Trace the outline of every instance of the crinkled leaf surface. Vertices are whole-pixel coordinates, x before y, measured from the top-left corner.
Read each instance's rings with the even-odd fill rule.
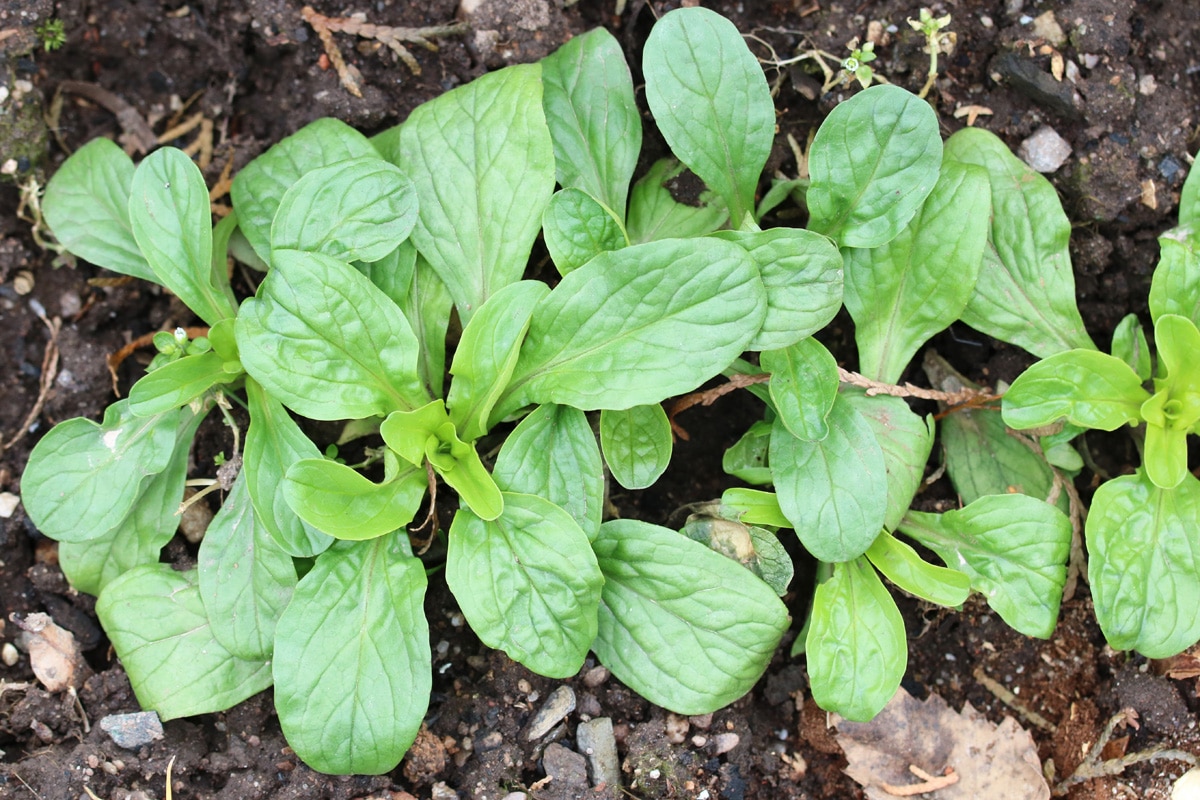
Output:
[[[628,244],[622,223],[608,208],[579,189],[564,189],[554,194],[543,215],[543,233],[547,248],[559,273],[564,275],[574,270],[601,252],[620,249]]]
[[[807,442],[818,442],[829,434],[828,418],[838,393],[840,379],[836,359],[822,344],[811,336],[782,349],[762,352],[760,359],[761,367],[771,373],[769,391],[779,420],[792,436]]]
[[[636,182],[631,192],[626,227],[630,243],[642,243],[669,238],[686,238],[711,233],[727,221],[729,213],[725,205],[715,193],[706,190],[690,202],[681,202],[671,193],[674,182],[685,172],[685,167],[674,158],[666,158],[656,161],[645,175]]]
[[[283,478],[283,492],[288,504],[302,520],[317,529],[339,539],[362,540],[381,536],[403,527],[413,519],[427,488],[427,477],[424,469],[405,463],[382,483],[375,483],[348,466],[325,459],[301,459],[291,465]]]
[[[879,85],[870,87],[835,107],[820,127],[809,151],[811,181],[806,197],[811,215],[809,228],[832,238],[841,246],[866,248],[880,246],[895,237],[922,205],[938,180],[943,148],[936,115],[927,103],[897,86]]]
[[[1060,510],[1038,499],[1020,494],[984,496],[961,509],[940,514],[910,511],[900,525],[900,530],[936,552],[946,564],[967,574],[971,579],[972,587],[983,594],[992,608],[1014,629],[1029,636],[1048,639],[1055,626],[1066,576],[1066,563],[1071,537],[1070,521]]]
[[[739,564],[672,530],[634,520],[615,520],[604,523],[593,546],[605,580],[599,614],[599,632],[592,649],[613,674],[645,698],[679,714],[703,714],[725,706],[747,693],[765,670],[789,622],[786,609],[769,586]]]
[[[923,418],[912,411],[902,398],[885,395],[868,396],[864,391],[849,388],[841,394],[849,404],[856,409],[872,430],[883,454],[887,480],[887,509],[884,519],[884,527],[889,531],[894,530],[911,503],[924,478],[924,470],[933,446],[934,428],[932,417]]]
[[[1080,349],[1062,352],[1035,363],[1018,377],[1004,395],[1002,409],[1004,423],[1015,429],[1039,428],[1065,418],[1068,422],[1082,427],[1113,431],[1125,424],[1134,424],[1141,419],[1141,406],[1150,397],[1136,373],[1121,359],[1097,351]]]
[[[673,436],[666,412],[660,404],[638,405],[626,410],[603,410],[600,419],[600,440],[604,459],[616,481],[628,490],[643,489],[653,484],[666,469],[671,459]]]
[[[120,659],[142,708],[157,711],[162,720],[222,711],[271,686],[271,663],[263,660],[245,660],[232,655],[216,639],[201,598],[196,571],[178,572],[166,564],[142,565],[117,577],[106,586],[96,604],[96,612]]]
[[[429,702],[432,666],[428,626],[422,606],[427,583],[423,564],[411,555],[404,534],[360,542],[339,542],[319,556],[313,569],[301,581],[277,625],[274,667],[276,709],[287,741],[301,759],[316,770],[333,774],[381,774],[394,769],[416,737]]]
[[[532,495],[504,493],[504,512],[492,522],[483,520],[468,509],[459,510],[450,529],[446,562],[446,580],[473,630],[487,646],[504,650],[510,657],[541,675],[558,678],[568,678],[579,670],[596,635],[602,577],[586,533],[568,513],[543,498]]]
[[[1095,349],[1077,309],[1068,243],[1071,228],[1055,189],[1047,180],[1019,160],[997,136],[980,128],[963,128],[946,141],[945,159],[977,165],[988,170],[992,200],[992,221],[989,243],[975,291],[961,317],[963,321],[980,331],[1020,346],[1041,358],[1071,348]]]
[[[1176,488],[1168,490],[1157,487],[1141,472],[1106,481],[1094,494],[1085,533],[1089,553],[1088,580],[1091,585],[1097,620],[1109,643],[1117,650],[1136,650],[1149,658],[1163,658],[1179,653],[1200,639],[1200,616],[1195,613],[1200,604],[1200,543],[1195,534],[1196,519],[1200,518],[1200,481],[1188,474]]]
[[[763,70],[732,22],[712,10],[695,7],[677,9],[664,15],[651,30],[642,56],[646,85],[646,98],[656,123],[674,154],[726,201],[735,229],[754,211],[754,192],[774,140],[775,110]]]
[[[832,576],[818,585],[814,594],[810,625],[806,642],[807,665],[813,699],[824,709],[835,712],[850,720],[865,721],[875,716],[898,690],[907,662],[907,646],[903,621],[897,606],[868,560],[864,556],[834,566]]]
[[[970,577],[960,571],[932,564],[922,559],[912,547],[884,530],[866,553],[867,559],[887,578],[902,589],[915,596],[935,604],[952,607],[961,605],[971,593]]]

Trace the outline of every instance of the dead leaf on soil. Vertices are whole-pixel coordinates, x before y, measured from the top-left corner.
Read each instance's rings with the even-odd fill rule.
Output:
[[[1002,797],[1012,800],[1047,800],[1051,796],[1030,734],[1009,717],[996,727],[968,704],[957,714],[937,694],[922,703],[901,689],[878,716],[870,723],[853,723],[835,716],[837,739],[850,763],[845,772],[863,787],[870,800],[891,800],[920,790],[939,800],[968,800],[985,797]]]
[[[32,669],[35,675],[48,691],[57,692],[73,687],[80,688],[90,672],[72,633],[56,625],[49,615],[42,613],[31,613],[23,619],[14,613],[9,618],[24,632],[21,636],[25,649],[29,652]]]

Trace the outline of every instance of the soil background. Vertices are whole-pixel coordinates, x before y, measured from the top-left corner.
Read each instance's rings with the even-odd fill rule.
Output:
[[[385,776],[328,777],[309,771],[286,746],[267,692],[223,713],[169,722],[162,739],[133,751],[120,748],[94,723],[107,714],[139,710],[129,685],[92,613],[93,599],[71,591],[56,564],[55,549],[17,507],[0,521],[0,632],[5,643],[16,640],[9,614],[47,611],[81,641],[94,674],[76,699],[16,685],[33,681],[27,655],[0,671],[0,798],[87,798],[161,798],[171,758],[174,798],[500,798],[521,790],[536,798],[863,798],[842,770],[846,762],[823,714],[808,698],[802,659],[788,659],[793,630],[755,691],[709,718],[681,720],[638,698],[590,660],[572,681],[577,707],[553,732],[531,743],[521,731],[559,683],[532,674],[474,640],[439,576],[434,577],[427,602],[435,661],[434,693],[424,734],[400,768]],[[198,111],[212,124],[209,184],[316,117],[335,116],[370,133],[401,121],[416,105],[498,66],[540,58],[574,35],[603,24],[619,37],[639,83],[640,49],[654,18],[676,4],[641,0],[480,0],[466,33],[439,38],[437,52],[413,45],[419,76],[376,43],[335,32],[335,41],[362,76],[362,99],[344,90],[296,1],[9,0],[0,4],[0,43],[7,93],[0,110],[0,170],[44,183],[71,150],[99,135],[129,141],[131,112],[160,133]],[[1075,226],[1072,241],[1078,300],[1090,333],[1104,347],[1123,314],[1147,315],[1146,300],[1160,233],[1173,225],[1180,187],[1200,141],[1200,14],[1193,2],[945,0],[932,9],[952,16],[957,47],[942,59],[932,98],[947,135],[971,121],[1000,135],[1013,149],[1042,126],[1051,126],[1072,150],[1052,179]],[[1074,771],[1112,714],[1131,706],[1141,722],[1119,731],[1105,758],[1167,745],[1200,754],[1196,679],[1178,680],[1181,662],[1157,663],[1106,648],[1082,584],[1047,642],[1020,637],[975,599],[960,612],[944,612],[900,596],[911,648],[905,687],[919,698],[935,692],[957,710],[968,702],[994,722],[1016,716],[1060,779]],[[79,414],[95,418],[114,397],[105,358],[139,335],[192,322],[178,302],[145,284],[108,281],[90,264],[55,268],[18,215],[19,193],[10,173],[0,188],[0,490],[17,495],[28,450],[52,424]],[[919,2],[704,1],[736,22],[765,61],[816,47],[842,58],[848,40],[876,31],[877,72],[915,92],[923,82],[929,59],[905,19],[918,16]],[[678,443],[671,469],[653,490],[611,498],[620,514],[665,524],[686,503],[718,496],[730,481],[719,471],[720,455],[759,412],[750,399],[734,397],[680,418],[692,440]],[[767,172],[796,175],[788,134],[801,143],[849,88],[820,96],[820,75],[769,66],[780,130]],[[624,767],[621,790],[569,782],[577,721],[611,717]],[[1031,358],[957,324],[931,344],[983,384],[1012,378]],[[1155,761],[1070,787],[1069,798],[1166,798],[1184,763]],[[327,16],[363,12],[372,24],[417,27],[450,23],[460,14],[457,0],[380,0],[368,3],[313,2]],[[1092,442],[1112,472],[1131,468],[1132,449],[1118,436]],[[65,22],[66,44],[53,53],[36,46],[33,29],[53,17]],[[854,366],[850,321],[841,318],[825,335],[848,367]],[[789,601],[795,619],[802,619],[810,580],[802,561]],[[952,508],[956,498],[943,481],[918,500],[927,508]],[[194,559],[195,548],[178,535],[162,556],[175,564]],[[55,95],[69,80],[99,86],[107,95],[64,92],[60,108]],[[52,321],[60,320],[56,361],[46,359]],[[131,358],[120,377],[126,389],[141,367]],[[167,143],[187,147],[200,134],[197,128]],[[771,224],[801,224],[784,209]],[[1093,483],[1087,471],[1078,482],[1085,499]],[[648,151],[657,137],[647,112]]]

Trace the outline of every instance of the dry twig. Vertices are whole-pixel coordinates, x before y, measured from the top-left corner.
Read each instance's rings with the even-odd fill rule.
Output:
[[[909,769],[914,775],[921,779],[921,783],[899,786],[881,782],[880,787],[889,794],[895,796],[906,797],[933,792],[956,784],[960,776],[949,766],[942,775],[932,775],[914,764],[910,764]]]
[[[121,98],[99,85],[77,81],[64,81],[59,84],[58,92],[66,92],[80,96],[92,101],[114,114],[124,133],[123,139],[127,152],[148,153],[158,146],[158,139],[149,124],[137,109]]]
[[[57,317],[49,319],[40,303],[31,299],[30,306],[49,331],[49,339],[44,350],[39,383],[39,393],[32,408],[18,430],[0,448],[0,452],[6,451],[18,442],[29,430],[31,426],[41,413],[58,373],[59,351],[57,338],[61,327],[61,319]]]

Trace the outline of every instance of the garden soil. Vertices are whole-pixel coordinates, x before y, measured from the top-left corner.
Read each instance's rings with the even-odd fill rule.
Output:
[[[162,738],[133,749],[119,748],[97,722],[107,715],[139,710],[124,673],[95,619],[92,598],[71,591],[56,564],[55,544],[39,536],[21,508],[4,507],[0,524],[0,639],[11,644],[19,631],[9,615],[45,611],[78,639],[92,674],[76,696],[39,689],[24,653],[0,670],[0,798],[163,798],[169,763],[175,799],[420,798],[586,797],[779,799],[862,798],[830,723],[808,696],[803,658],[788,658],[795,629],[750,695],[706,718],[680,719],[640,699],[592,660],[570,681],[545,680],[480,645],[436,572],[427,602],[436,677],[426,728],[401,766],[388,775],[330,777],[311,772],[286,746],[267,691],[224,713],[167,722]],[[378,42],[335,31],[331,39],[361,75],[361,99],[344,89],[298,0],[64,0],[0,1],[0,42],[6,91],[0,115],[0,171],[45,180],[70,150],[99,135],[134,145],[147,124],[156,136],[193,117],[200,122],[168,143],[199,148],[209,185],[314,118],[332,114],[370,133],[401,121],[416,105],[504,64],[535,60],[593,25],[608,25],[627,51],[637,82],[640,49],[654,18],[674,5],[643,0],[473,0],[468,31],[436,38],[437,52],[412,44],[418,76]],[[933,11],[953,16],[954,51],[941,56],[931,98],[947,135],[969,123],[997,132],[1014,150],[1037,130],[1050,127],[1071,149],[1052,179],[1074,224],[1072,244],[1078,299],[1091,334],[1104,345],[1123,314],[1145,312],[1158,235],[1173,224],[1180,186],[1200,141],[1200,15],[1192,2],[944,0]],[[1154,662],[1105,647],[1082,583],[1047,642],[1017,636],[979,601],[950,613],[901,597],[911,652],[904,687],[917,697],[939,694],[955,711],[969,704],[995,724],[1010,716],[1030,732],[1052,786],[1074,773],[1113,716],[1130,707],[1137,719],[1118,728],[1100,756],[1108,760],[1167,746],[1198,754],[1196,659]],[[10,175],[0,189],[0,490],[16,496],[29,449],[52,424],[79,414],[96,418],[115,395],[105,359],[141,335],[193,322],[181,304],[146,284],[119,281],[86,263],[57,267],[35,240]],[[918,2],[704,1],[752,37],[776,93],[778,132],[768,171],[794,177],[799,167],[789,136],[801,145],[848,88],[821,95],[822,76],[783,61],[817,49],[835,66],[853,37],[876,39],[876,72],[914,91],[923,85],[929,59],[905,18],[917,16]],[[759,411],[748,397],[733,396],[678,417],[687,432],[663,481],[648,492],[612,495],[615,514],[677,525],[681,506],[717,496],[727,484],[718,459]],[[932,344],[973,379],[990,385],[1013,377],[1031,358],[957,324]],[[1165,798],[1186,764],[1161,758],[1066,787],[1069,798]],[[313,2],[327,17],[362,12],[371,24],[411,27],[442,25],[462,16],[456,0]],[[621,786],[590,787],[580,773],[575,726],[584,719],[611,718],[622,766]],[[548,734],[528,742],[529,719],[564,682],[576,695],[575,709]],[[1113,473],[1131,469],[1132,450],[1118,436],[1092,440],[1097,462]],[[65,45],[53,53],[42,49],[33,30],[53,16],[64,22]],[[794,618],[803,619],[812,570],[802,562],[788,602]],[[854,367],[849,320],[838,320],[826,337],[847,366]],[[917,500],[925,509],[953,508],[955,498],[943,479]],[[203,432],[197,464],[228,445],[216,424]],[[177,535],[163,559],[185,566],[195,560],[195,547]],[[118,387],[126,390],[145,361],[141,349],[121,366]],[[786,205],[770,223],[802,224]],[[1095,482],[1087,471],[1077,484],[1086,499]],[[647,112],[648,147],[662,147]]]

